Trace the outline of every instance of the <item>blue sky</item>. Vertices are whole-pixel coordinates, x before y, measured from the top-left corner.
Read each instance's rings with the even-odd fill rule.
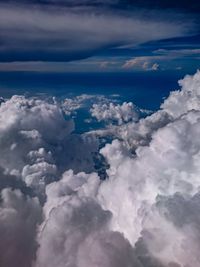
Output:
[[[200,6],[199,1],[159,1],[155,0],[149,1],[145,0],[141,1],[99,0],[50,0],[30,1],[23,0],[19,1],[0,1],[0,72],[21,71],[58,72],[109,72],[174,71],[193,72],[199,67],[200,57]]]

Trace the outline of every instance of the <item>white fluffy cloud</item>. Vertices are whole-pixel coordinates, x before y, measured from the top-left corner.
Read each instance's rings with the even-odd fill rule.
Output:
[[[92,153],[98,149],[95,140],[88,135],[73,135],[73,122],[66,120],[63,114],[62,106],[56,102],[16,96],[2,102],[0,108],[0,201],[0,265],[4,267],[18,266],[23,267],[84,267],[88,266],[105,267],[173,267],[199,267],[200,261],[199,253],[200,245],[200,189],[200,137],[200,71],[193,76],[186,76],[180,83],[182,90],[173,92],[164,102],[159,111],[138,121],[115,127],[115,133],[119,138],[102,148],[101,152],[109,164],[107,171],[108,178],[102,182],[92,167]]]
[[[185,58],[189,59],[192,58],[198,60],[200,52],[200,49],[181,49],[177,50],[169,49],[170,50],[164,49],[160,49],[153,51],[153,55],[144,56],[140,56],[132,58],[129,59],[124,62],[122,66],[123,69],[131,70],[131,69],[135,70],[152,71],[162,70],[167,68],[167,65],[170,65],[171,62]],[[176,69],[180,69],[181,67],[176,66]]]
[[[99,121],[112,122],[116,122],[120,125],[126,122],[133,121],[137,121],[139,116],[139,109],[130,102],[129,103],[125,102],[121,105],[119,104],[109,103],[97,104],[93,104],[93,105],[90,111],[91,111],[91,115],[97,119]]]
[[[182,80],[179,81],[179,85],[182,87],[181,91],[175,91],[171,92],[169,98],[165,100],[165,102],[160,106],[175,118],[179,117],[185,113],[192,110],[200,110],[200,82],[199,75],[200,77],[200,72],[198,71],[192,78],[188,75]]]
[[[3,189],[0,194],[1,199],[0,208],[0,237],[1,235],[0,244],[0,266],[11,267],[15,266],[18,267],[31,267],[31,263],[35,257],[37,247],[36,238],[36,228],[37,224],[41,222],[42,210],[37,199],[24,196],[19,190],[12,191],[11,189]]]
[[[70,98],[65,98],[61,105],[62,106],[62,110],[64,111],[66,115],[73,115],[76,111],[80,109],[91,105],[94,103],[98,103],[99,105],[105,103],[106,103],[110,100],[103,95],[93,95],[87,94],[83,94]]]
[[[64,170],[71,168],[75,171],[89,171],[93,169],[93,163],[92,152],[97,151],[97,144],[95,139],[78,135],[72,134],[74,127],[73,121],[65,119],[61,106],[55,101],[50,102],[32,98],[28,99],[23,96],[13,96],[12,98],[2,103],[0,107],[0,147],[1,151],[0,166],[5,170],[7,174],[14,175],[23,179],[28,186],[40,191],[45,191],[45,185],[57,179],[56,177],[60,175]]]
[[[96,200],[96,196],[99,185],[99,180],[96,174],[87,175],[82,172],[75,176],[72,171],[64,172],[63,178],[59,181],[47,186],[47,201],[44,207],[45,217],[43,224],[41,225],[38,240],[40,246],[37,252],[36,267],[71,266],[83,267],[92,266],[106,267],[117,266],[131,266],[134,264],[139,264],[133,249],[130,244],[121,233],[110,231],[108,225],[111,215],[109,211],[103,210]]]
[[[129,136],[132,132],[132,141],[135,146],[135,155],[131,156],[129,151],[124,144],[116,140],[111,144],[101,150],[110,165],[108,172],[109,179],[102,184],[100,188],[98,198],[104,209],[110,210],[113,215],[111,223],[111,229],[124,233],[125,237],[130,241],[133,246],[137,243],[140,237],[147,246],[150,254],[157,258],[165,267],[175,263],[179,266],[199,266],[200,260],[198,251],[200,247],[199,216],[199,191],[200,181],[199,177],[200,153],[200,146],[199,137],[200,126],[199,122],[200,118],[199,101],[198,93],[200,89],[200,74],[199,72],[192,76],[187,76],[180,83],[182,86],[182,91],[172,93],[162,106],[163,110],[143,120],[129,129]],[[141,146],[138,142],[138,135],[131,129],[140,128],[147,133],[139,135],[139,140],[148,136],[148,141]],[[160,117],[163,120],[156,120]]]
[[[127,60],[122,66],[122,68],[127,69],[136,69],[141,70],[148,71],[152,70],[155,71],[159,69],[159,64],[155,61],[159,61],[163,58],[160,56],[140,56],[142,57],[138,57]]]

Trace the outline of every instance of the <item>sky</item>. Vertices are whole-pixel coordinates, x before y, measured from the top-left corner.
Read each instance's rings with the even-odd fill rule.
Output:
[[[200,86],[200,45],[200,0],[166,0],[51,0],[0,0],[0,267],[187,267],[200,267]]]
[[[200,51],[200,15],[200,2],[193,0],[189,1],[145,0],[140,1],[116,0],[30,0],[8,1],[2,0],[0,4],[0,72],[30,71],[43,72],[131,72],[181,71],[185,73],[194,72],[199,67]]]

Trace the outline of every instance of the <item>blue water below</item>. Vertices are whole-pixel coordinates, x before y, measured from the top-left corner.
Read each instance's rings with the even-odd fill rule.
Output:
[[[130,101],[139,107],[151,110],[157,110],[163,101],[163,99],[167,97],[172,90],[179,89],[177,81],[185,76],[179,72],[170,73],[168,72],[157,72],[135,73],[70,73],[56,73],[6,72],[4,73],[0,73],[0,96],[9,97],[15,94],[25,94],[29,96],[36,95],[45,96],[55,96],[60,98],[71,97],[82,94],[103,95],[110,97],[113,95],[119,95],[117,98],[119,102]],[[76,118],[75,119],[77,132],[82,132],[101,127],[102,125],[95,122],[91,124],[84,123],[84,120],[90,116],[87,108],[79,110]]]

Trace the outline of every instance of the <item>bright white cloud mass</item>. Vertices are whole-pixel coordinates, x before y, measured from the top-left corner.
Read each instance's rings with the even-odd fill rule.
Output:
[[[115,122],[115,121],[120,125],[126,122],[133,121],[137,121],[138,119],[138,112],[139,112],[135,106],[131,102],[127,103],[125,101],[122,105],[116,104],[116,105],[112,103],[106,104],[108,103],[100,104],[93,104],[91,111],[92,116],[97,118],[98,121],[108,121]]]
[[[179,82],[181,90],[172,92],[162,105],[159,111],[137,121],[133,119],[129,120],[129,116],[135,116],[133,105],[129,104],[104,106],[103,119],[111,117],[120,121],[119,126],[114,126],[112,130],[115,137],[111,144],[106,144],[100,151],[108,164],[106,180],[101,180],[95,168],[94,154],[98,154],[98,141],[94,134],[74,134],[74,121],[67,119],[65,112],[67,101],[64,108],[58,101],[16,96],[6,100],[1,99],[0,112],[0,240],[0,266],[5,267],[149,267],[199,267],[200,263],[200,140],[200,71],[193,76],[187,76]],[[95,106],[93,112],[99,108],[101,113],[102,106]],[[125,114],[119,118],[117,112]]]

